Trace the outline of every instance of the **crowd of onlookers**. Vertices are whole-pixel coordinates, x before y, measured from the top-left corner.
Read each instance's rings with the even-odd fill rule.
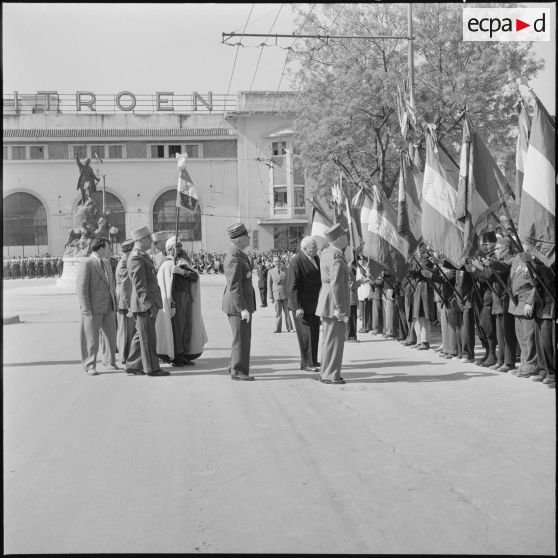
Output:
[[[61,276],[63,269],[63,259],[60,257],[53,257],[46,254],[41,256],[27,257],[12,257],[4,256],[3,263],[3,279],[9,279],[36,278],[57,277]]]

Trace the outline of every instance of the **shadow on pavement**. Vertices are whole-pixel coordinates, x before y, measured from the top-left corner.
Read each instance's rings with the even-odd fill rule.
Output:
[[[16,367],[39,366],[60,365],[81,364],[81,360],[69,360],[67,361],[38,361],[34,362],[12,363],[3,363],[3,367]]]
[[[375,368],[393,367],[404,366],[419,366],[419,365],[436,366],[442,365],[446,364],[442,362],[438,363],[427,361],[387,361],[375,362],[372,359],[367,361],[360,361],[363,363],[359,365],[354,365],[352,361],[345,365],[350,369],[357,369],[366,368],[371,366]],[[373,365],[369,363],[374,362]]]
[[[349,372],[342,371],[342,376],[344,377],[346,384],[355,383],[389,383],[406,382],[410,383],[421,382],[431,382],[450,381],[467,380],[472,378],[481,377],[497,376],[498,374],[473,371],[457,372],[440,375],[423,375],[401,374],[392,375],[388,377],[384,376],[376,378],[369,378],[370,374],[353,374]]]

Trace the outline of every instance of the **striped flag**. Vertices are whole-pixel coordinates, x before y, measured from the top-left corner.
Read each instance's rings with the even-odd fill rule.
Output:
[[[176,206],[194,212],[199,209],[199,201],[197,193],[192,180],[186,168],[186,160],[188,156],[186,153],[176,153],[177,162],[177,166],[179,173],[178,177],[177,194]]]
[[[532,253],[548,266],[553,265],[555,258],[555,195],[556,183],[555,160],[555,123],[537,97],[533,117],[529,145],[525,162],[523,186],[520,208],[518,233],[521,239],[529,248]]]
[[[525,161],[527,153],[531,128],[531,119],[528,113],[526,105],[524,101],[521,98],[518,102],[518,132],[516,148],[516,174],[515,195],[517,200],[519,200],[521,195],[523,182]]]
[[[456,219],[457,190],[459,177],[459,167],[447,153],[437,139],[434,126],[426,125],[426,156],[421,204],[422,212],[422,230],[423,240],[433,251],[441,253],[447,260],[457,267],[461,267],[462,263],[463,243],[463,227]]]
[[[327,212],[323,209],[316,197],[314,196],[310,202],[312,206],[312,217],[311,236],[317,236],[324,237],[324,231],[332,225],[333,223],[332,219],[328,216]]]
[[[406,138],[409,128],[416,129],[416,116],[414,99],[412,93],[412,91],[409,85],[409,80],[405,80],[404,93],[398,85],[397,88],[397,93],[396,102],[399,122],[403,138]]]
[[[513,192],[478,132],[474,130],[470,117],[465,113],[463,125],[463,136],[459,171],[458,194],[456,204],[456,217],[464,226],[463,237],[464,247],[463,258],[469,258],[478,245],[476,236],[490,224],[494,224],[498,222],[494,214],[501,209],[507,198],[514,197]]]
[[[349,243],[345,250],[345,256],[349,265],[354,259],[354,252],[359,251],[362,247],[362,236],[359,225],[358,212],[352,206],[352,199],[349,194],[346,182],[341,171],[338,182],[332,188],[332,195],[334,203],[334,219],[336,223],[340,223],[343,229],[347,230]]]
[[[408,271],[410,256],[408,241],[397,231],[397,212],[387,199],[382,189],[377,186],[373,186],[372,195],[366,195],[361,211],[361,226],[365,238],[364,247],[364,254],[369,258],[369,267],[373,275],[377,275],[381,270],[386,270],[393,275],[401,282]]]
[[[400,163],[399,189],[398,196],[398,215],[397,224],[398,232],[403,235],[408,239],[412,253],[416,249],[422,238],[422,213],[420,201],[423,181],[423,174],[415,164],[411,160],[408,154],[402,152]]]

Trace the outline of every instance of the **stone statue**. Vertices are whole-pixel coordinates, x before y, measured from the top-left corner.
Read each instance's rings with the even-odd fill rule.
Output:
[[[78,180],[77,189],[81,191],[82,200],[77,205],[85,204],[88,199],[92,199],[92,194],[96,192],[96,186],[100,179],[100,178],[96,176],[93,170],[90,166],[90,158],[85,159],[85,163],[82,163],[79,158],[77,152],[75,152],[75,159],[80,171],[80,175]]]

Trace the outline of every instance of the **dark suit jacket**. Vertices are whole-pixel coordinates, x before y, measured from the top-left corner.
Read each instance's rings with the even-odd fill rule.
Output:
[[[318,256],[314,257],[316,267],[301,250],[291,259],[288,270],[288,279],[287,283],[288,299],[288,305],[291,310],[295,311],[301,309],[307,314],[314,315],[316,310],[321,286],[320,262]]]
[[[158,310],[162,308],[162,300],[157,280],[156,270],[152,261],[147,253],[135,247],[127,262],[128,272],[132,287],[132,292],[130,306],[132,312],[144,312],[154,307]]]
[[[223,295],[222,310],[229,315],[240,315],[242,310],[247,310],[251,313],[255,312],[256,308],[255,293],[252,282],[252,267],[248,258],[242,250],[233,245],[229,250],[225,258],[224,268],[227,285]]]
[[[90,312],[94,314],[103,314],[111,310],[116,310],[115,286],[110,264],[105,260],[108,276],[108,281],[102,265],[99,259],[92,254],[87,260],[81,263],[76,282],[76,291],[80,306],[80,311],[85,312]]]

